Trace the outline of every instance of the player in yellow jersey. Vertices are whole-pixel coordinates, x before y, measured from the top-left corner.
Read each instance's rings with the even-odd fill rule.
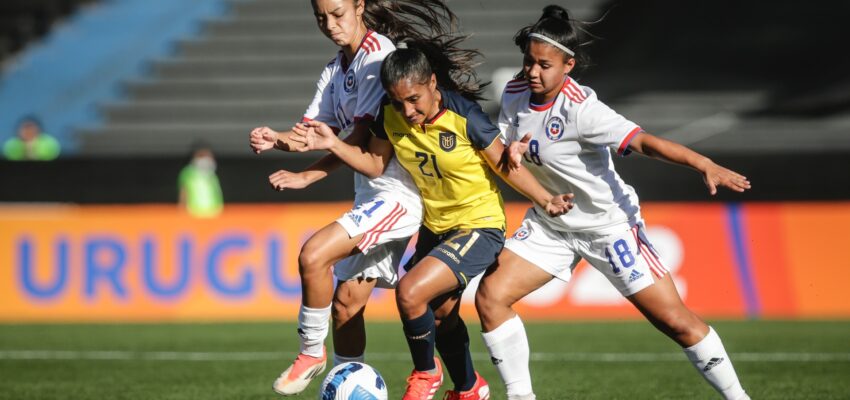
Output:
[[[471,57],[457,57],[450,49],[458,40],[447,42],[411,42],[387,56],[381,68],[381,80],[387,95],[371,128],[373,135],[366,149],[350,145],[338,139],[328,126],[315,121],[296,130],[293,139],[303,146],[302,150],[327,149],[356,170],[370,177],[379,176],[394,155],[412,177],[422,196],[425,210],[414,257],[406,267],[408,273],[400,280],[396,293],[397,303],[414,364],[404,399],[431,399],[442,382],[442,367],[434,357],[435,346],[439,352],[456,387],[446,393],[448,399],[489,399],[489,387],[472,366],[467,329],[458,314],[460,296],[470,279],[480,274],[495,261],[504,243],[505,218],[501,195],[491,172],[496,173],[552,216],[564,214],[572,207],[572,194],[552,196],[523,168],[512,170],[505,168],[502,160],[504,147],[499,138],[499,132],[476,102],[480,88],[469,64]],[[465,71],[473,79],[459,79]]]

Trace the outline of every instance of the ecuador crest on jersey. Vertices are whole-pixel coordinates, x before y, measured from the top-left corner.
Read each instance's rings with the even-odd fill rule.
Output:
[[[381,108],[370,128],[375,137],[391,141],[396,159],[410,175],[420,192],[425,210],[423,224],[434,233],[441,233],[456,229],[488,228],[504,229],[505,219],[500,192],[482,152],[497,141],[500,133],[477,103],[462,97],[459,93],[441,89],[441,110],[436,116],[422,124],[410,124],[400,112],[393,107],[388,96],[383,100]]]
[[[451,151],[455,148],[456,144],[456,137],[455,133],[451,132],[439,132],[439,140],[441,149],[447,152]]]

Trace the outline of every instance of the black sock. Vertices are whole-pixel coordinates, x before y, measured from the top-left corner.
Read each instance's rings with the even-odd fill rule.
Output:
[[[436,368],[434,360],[435,336],[436,325],[433,312],[429,307],[424,314],[414,319],[406,320],[402,319],[403,327],[413,361],[415,370],[420,371],[429,371]]]
[[[469,350],[469,338],[467,329],[462,319],[458,317],[458,321],[456,325],[452,330],[438,332],[435,342],[442,359],[449,374],[455,386],[454,391],[465,391],[470,389],[474,386],[476,379],[475,372],[471,358],[471,354]]]

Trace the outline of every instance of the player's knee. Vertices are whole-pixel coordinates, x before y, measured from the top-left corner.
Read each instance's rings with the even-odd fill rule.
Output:
[[[484,292],[483,288],[480,285],[475,295],[474,302],[477,312],[482,318],[489,314],[491,304],[488,298],[489,294]]]
[[[679,307],[667,310],[655,316],[669,336],[679,342],[693,342],[694,338],[698,338],[704,335],[704,323],[685,307]]]
[[[411,317],[415,317],[420,308],[427,304],[426,299],[423,299],[421,295],[421,285],[411,284],[403,280],[402,280],[396,289],[396,301],[398,309],[404,316]]]
[[[475,304],[477,311],[482,318],[485,318],[493,314],[499,310],[510,306],[511,305],[498,289],[482,280],[475,295]]]
[[[368,298],[360,299],[351,292],[341,288],[336,292],[333,300],[332,309],[333,318],[338,321],[345,322],[363,312]]]
[[[300,252],[298,260],[299,264],[299,272],[302,277],[324,272],[327,267],[324,261],[324,258],[319,251],[311,246],[305,245]]]
[[[348,303],[344,303],[334,299],[332,306],[332,316],[335,322],[342,324],[344,324],[353,318],[360,312],[360,308],[354,305]]]

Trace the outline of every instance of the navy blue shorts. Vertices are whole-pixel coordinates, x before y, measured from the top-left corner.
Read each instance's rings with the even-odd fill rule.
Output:
[[[436,234],[423,225],[420,229],[413,257],[404,267],[407,272],[417,263],[426,256],[435,257],[447,265],[454,273],[460,285],[460,290],[465,289],[471,279],[485,271],[488,267],[494,263],[502,249],[505,241],[504,231],[496,228],[481,228],[452,230],[441,234]]]

